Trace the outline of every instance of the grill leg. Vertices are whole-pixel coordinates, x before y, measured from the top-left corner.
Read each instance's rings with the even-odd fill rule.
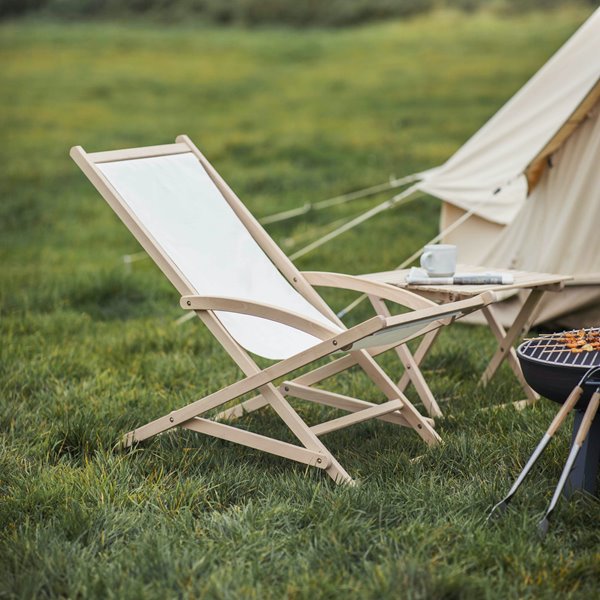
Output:
[[[600,411],[592,423],[590,430],[574,465],[563,492],[563,494],[566,498],[570,498],[573,493],[578,490],[582,490],[594,495],[597,491],[597,482],[600,458]],[[575,439],[585,412],[577,410],[575,412],[572,444]]]

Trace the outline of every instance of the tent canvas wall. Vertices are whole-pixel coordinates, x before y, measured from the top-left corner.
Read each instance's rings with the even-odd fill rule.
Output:
[[[599,8],[525,86],[442,166],[423,173],[417,188],[443,200],[441,226],[442,231],[466,213],[472,214],[465,222],[445,237],[444,242],[458,244],[460,262],[543,272],[570,274],[575,276],[575,283],[561,294],[549,294],[537,312],[536,322],[565,319],[567,315],[580,311],[579,321],[594,319],[600,321],[600,10]],[[502,321],[509,325],[522,299],[513,297],[500,307]]]

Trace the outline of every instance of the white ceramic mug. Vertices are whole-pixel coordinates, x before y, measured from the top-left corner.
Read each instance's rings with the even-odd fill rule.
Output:
[[[430,277],[449,277],[453,276],[456,270],[457,252],[457,248],[455,245],[441,244],[434,244],[430,245],[426,245],[420,259],[421,267],[425,269]]]

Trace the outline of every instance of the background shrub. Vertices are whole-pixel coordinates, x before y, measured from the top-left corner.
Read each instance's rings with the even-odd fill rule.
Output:
[[[447,7],[468,12],[483,9],[490,9],[497,12],[512,13],[524,12],[539,9],[550,9],[567,5],[598,5],[598,0],[329,0],[325,1],[319,0],[0,0],[0,19],[33,13],[60,19],[73,19],[143,17],[169,22],[178,22],[193,19],[226,25],[231,24],[254,26],[277,24],[295,27],[319,26],[330,27],[352,25],[375,20],[408,17],[427,12],[436,7]]]

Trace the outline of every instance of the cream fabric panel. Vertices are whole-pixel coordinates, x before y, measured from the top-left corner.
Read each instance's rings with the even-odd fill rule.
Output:
[[[324,316],[291,286],[258,245],[240,221],[194,155],[188,153],[177,155],[111,162],[97,165],[137,217],[193,287],[198,295],[230,297],[270,304],[282,309],[299,313],[323,324],[338,333],[340,328]],[[217,316],[237,342],[249,351],[269,359],[284,359],[306,349],[321,341],[313,336],[287,326],[264,319],[233,313],[219,312]]]
[[[538,185],[513,223],[506,227],[496,243],[482,258],[482,263],[540,272],[575,274],[600,273],[600,106],[594,116],[585,121],[553,158],[553,168],[546,170]]]
[[[598,9],[563,46],[531,79],[528,83],[442,166],[422,174],[424,178],[419,185],[420,189],[466,210],[473,209],[485,219],[502,224],[511,223],[527,197],[527,183],[523,174],[527,166],[561,127],[597,82],[600,75],[600,9]]]
[[[456,245],[458,249],[458,263],[470,265],[484,265],[482,259],[489,250],[491,244],[495,242],[501,234],[504,228],[503,226],[486,220],[473,214],[453,231],[443,237],[443,243]],[[452,204],[443,202],[441,210],[440,221],[440,231],[442,231],[464,215],[466,211]]]

